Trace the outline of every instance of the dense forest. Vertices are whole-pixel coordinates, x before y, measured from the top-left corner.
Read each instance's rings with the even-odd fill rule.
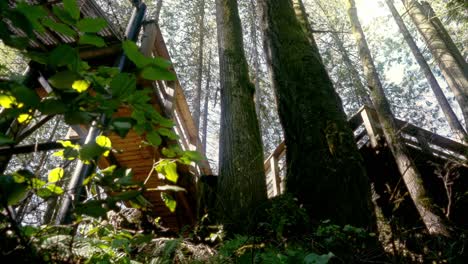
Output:
[[[0,0],[0,252],[5,263],[400,263],[468,263],[468,28],[468,4],[467,0],[195,0]]]

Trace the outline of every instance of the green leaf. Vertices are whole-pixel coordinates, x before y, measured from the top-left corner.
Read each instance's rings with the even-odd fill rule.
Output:
[[[163,80],[172,81],[177,79],[176,74],[167,69],[165,69],[153,66],[148,66],[146,67],[145,67],[141,73],[141,74],[144,79],[151,80]]]
[[[24,54],[32,60],[37,62],[41,64],[47,64],[48,62],[48,58],[46,54],[41,52],[36,52],[30,51]]]
[[[112,130],[118,134],[121,138],[124,138],[128,133],[131,129],[134,124],[135,123],[133,119],[129,117],[117,117],[112,120],[110,124]]]
[[[60,187],[54,184],[49,184],[45,187],[53,193],[57,195],[62,195],[64,192],[64,190]]]
[[[147,132],[146,139],[152,146],[159,146],[162,142],[162,140],[160,136],[157,132],[153,130],[148,133]]]
[[[85,124],[89,123],[92,119],[92,117],[88,112],[76,111],[71,111],[64,113],[64,118],[66,123],[70,125],[75,124]]]
[[[164,202],[167,208],[173,213],[175,212],[177,203],[176,204],[176,200],[170,195],[164,192],[161,193],[161,198]]]
[[[107,211],[108,210],[103,207],[104,202],[102,201],[92,200],[94,201],[89,201],[85,203],[77,205],[75,212],[80,215],[83,214],[93,217],[97,218],[98,217],[102,217],[106,215]]]
[[[170,181],[177,183],[178,177],[177,170],[177,166],[175,162],[168,160],[160,160],[158,164],[157,164],[155,168],[157,172],[161,173]]]
[[[94,142],[92,142],[85,145],[81,148],[79,152],[80,156],[80,159],[85,160],[92,160],[100,156],[105,153],[109,149],[100,146]]]
[[[40,33],[44,32],[44,29],[39,20],[47,16],[48,14],[44,7],[43,7],[39,5],[31,5],[24,2],[21,2],[17,4],[16,9],[20,12],[28,19],[32,26],[36,31]]]
[[[36,189],[42,188],[42,187],[47,183],[41,180],[36,178],[33,178],[30,180],[31,188]]]
[[[1,175],[0,178],[0,199],[2,202],[2,206],[5,202],[9,205],[15,205],[22,201],[26,196],[28,190],[28,186],[26,184],[22,183],[17,183],[11,175]]]
[[[34,107],[35,107],[39,104],[40,100],[36,92],[33,90],[22,85],[15,85],[12,90],[12,94],[27,106]]]
[[[136,198],[139,195],[141,195],[141,193],[140,191],[132,190],[131,191],[127,191],[113,196],[111,197],[116,201],[128,201],[128,200]]]
[[[195,151],[184,151],[184,154],[182,154],[192,161],[196,162],[199,161],[203,160],[203,157],[199,152]]]
[[[172,130],[165,128],[160,128],[158,129],[157,130],[157,131],[160,135],[165,136],[170,139],[173,140],[177,140],[179,138]]]
[[[66,71],[58,72],[50,78],[48,80],[51,85],[56,88],[61,89],[72,89],[72,86],[74,82],[80,76],[74,72],[70,71]]]
[[[106,46],[106,44],[103,38],[99,36],[92,34],[83,34],[85,35],[81,35],[79,40],[79,44],[84,45],[92,45],[98,47],[102,47]]]
[[[6,145],[15,143],[15,140],[8,136],[1,134],[0,135],[0,146],[2,145]]]
[[[43,25],[51,29],[52,30],[62,34],[66,36],[73,37],[77,36],[76,35],[76,32],[71,28],[67,25],[62,23],[58,23],[53,20],[50,18],[44,18],[42,22]]]
[[[122,46],[124,51],[126,55],[138,68],[142,68],[147,65],[151,63],[151,59],[146,57],[139,51],[138,47],[133,41],[127,40],[123,42]]]
[[[178,177],[177,170],[177,166],[175,162],[171,162],[166,165],[164,169],[165,173],[166,179],[175,183],[177,183]]]
[[[34,36],[33,33],[33,26],[32,24],[26,16],[21,12],[14,10],[13,10],[8,13],[8,16],[12,22],[14,26],[20,29],[30,37]],[[5,23],[0,23],[0,26],[5,27],[3,28],[8,29],[8,25]],[[9,38],[11,33],[7,31],[7,35]]]
[[[45,115],[50,115],[61,114],[67,111],[67,105],[64,104],[62,100],[52,99],[47,99],[43,101],[42,101],[38,108],[41,113]]]
[[[113,77],[110,85],[110,89],[113,96],[114,97],[118,98],[122,98],[130,96],[136,89],[136,79],[134,75],[132,74],[124,73],[120,73]]]
[[[77,23],[77,27],[81,32],[92,33],[96,33],[100,31],[106,27],[107,25],[107,21],[102,18],[92,18],[88,17],[83,19],[82,19]]]
[[[70,65],[72,66],[77,65],[80,59],[77,50],[68,45],[64,44],[65,45],[60,45],[52,50],[52,51],[49,55],[49,64],[53,65],[54,66],[61,66]]]
[[[69,25],[75,25],[76,19],[73,19],[70,14],[63,9],[58,7],[59,6],[53,6],[52,9],[53,13],[63,22]]]
[[[169,148],[163,148],[162,151],[161,151],[164,156],[168,158],[173,158],[177,156],[176,152],[173,150]]]
[[[70,16],[72,18],[76,20],[79,19],[80,15],[80,10],[79,8],[76,0],[63,0],[63,5],[64,9]]]
[[[327,264],[330,260],[332,258],[335,256],[333,253],[329,252],[328,254],[319,255],[315,253],[311,253],[307,255],[304,259],[303,263],[308,264]]]
[[[48,175],[48,181],[49,183],[53,183],[57,182],[64,176],[64,172],[63,168],[58,167],[50,171]]]

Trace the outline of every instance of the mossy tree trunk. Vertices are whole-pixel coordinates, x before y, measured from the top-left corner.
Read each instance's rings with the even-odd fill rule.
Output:
[[[436,61],[444,77],[455,97],[462,111],[465,121],[465,126],[468,131],[468,72],[467,65],[457,48],[453,43],[440,22],[437,23],[434,17],[435,15],[427,3],[423,5],[414,0],[402,0],[406,9],[428,47]]]
[[[265,178],[263,164],[264,159],[258,122],[253,98],[255,89],[249,78],[248,69],[243,47],[242,30],[238,11],[237,0],[216,0],[216,11],[220,68],[221,102],[221,118],[219,160],[219,181],[218,188],[219,198],[218,207],[221,214],[221,220],[228,229],[239,232],[247,231],[250,226],[255,224],[255,218],[258,209],[267,199]]]
[[[405,24],[395,7],[392,0],[385,0],[398,26],[400,31],[411,50],[416,60],[424,74],[445,116],[452,130],[457,136],[460,140],[464,141],[468,140],[466,131],[461,124],[450,105],[445,96],[438,82],[432,72],[428,64],[417,46]]]
[[[272,75],[280,119],[285,135],[287,168],[286,191],[292,193],[307,210],[312,220],[317,221],[329,219],[338,224],[350,224],[363,227],[371,226],[370,193],[369,183],[351,131],[347,124],[345,115],[339,99],[335,92],[330,79],[321,61],[318,49],[304,25],[296,15],[296,11],[291,1],[277,0],[262,0],[258,2],[263,9],[262,20],[267,59]]]
[[[350,18],[352,30],[358,46],[359,55],[361,59],[371,96],[379,120],[387,143],[394,157],[404,182],[420,216],[426,227],[431,234],[449,236],[450,232],[445,223],[444,217],[440,211],[436,209],[429,199],[423,184],[422,178],[412,159],[409,156],[406,146],[397,126],[388,101],[387,100],[379,77],[376,69],[364,34],[358,18],[354,0],[348,0],[348,13]]]

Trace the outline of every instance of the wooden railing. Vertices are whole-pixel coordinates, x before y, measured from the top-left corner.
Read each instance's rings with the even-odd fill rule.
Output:
[[[185,150],[197,150],[201,152],[202,146],[200,139],[189,109],[184,93],[178,80],[173,81],[161,81],[153,82],[153,88],[163,112],[175,122],[174,132],[179,136],[180,147]],[[155,23],[147,23],[144,28],[141,47],[141,51],[147,56],[158,56],[170,61],[170,56],[158,25]],[[204,159],[194,166],[195,170],[196,175],[213,175],[208,161],[205,156]]]
[[[454,160],[463,162],[467,162],[468,149],[467,145],[454,141],[413,125],[402,120],[396,119],[397,125],[405,141],[406,145],[420,150],[426,153],[448,160]],[[381,147],[384,137],[375,110],[367,106],[363,106],[352,116],[347,120],[354,133],[355,139],[359,148],[368,145],[373,148]],[[268,197],[276,196],[284,191],[284,184],[283,180],[285,176],[284,168],[280,166],[278,161],[284,158],[286,153],[285,141],[283,141],[265,161],[264,165],[266,177]],[[283,167],[286,162],[282,162]],[[282,176],[279,172],[283,172]]]

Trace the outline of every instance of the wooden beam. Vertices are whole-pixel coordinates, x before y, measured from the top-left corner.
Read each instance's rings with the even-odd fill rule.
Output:
[[[270,166],[272,173],[272,181],[273,195],[276,196],[281,194],[280,183],[281,185],[281,179],[279,173],[278,161],[276,157],[274,155],[270,160]]]
[[[378,146],[378,135],[380,134],[378,129],[376,126],[376,121],[371,114],[371,109],[366,107],[361,113],[361,116],[366,130],[370,140],[371,146],[372,147],[374,148]]]

